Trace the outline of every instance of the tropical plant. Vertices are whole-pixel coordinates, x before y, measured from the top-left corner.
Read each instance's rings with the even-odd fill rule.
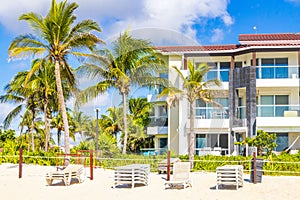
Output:
[[[61,139],[62,131],[66,132],[65,131],[65,127],[63,123],[63,118],[61,112],[58,113],[52,117],[52,119],[50,123],[51,128],[53,128],[57,129],[57,145],[60,146],[61,146]],[[75,140],[75,125],[72,117],[70,113],[71,112],[67,112],[67,115],[70,126],[69,125],[70,136],[73,140],[74,142]]]
[[[189,61],[187,64],[188,70],[188,74],[186,77],[176,66],[172,67],[177,73],[180,78],[183,82],[182,86],[183,90],[173,87],[168,87],[164,88],[158,97],[167,96],[167,101],[169,105],[174,105],[181,97],[185,97],[188,100],[189,104],[190,127],[189,142],[188,153],[189,151],[189,159],[191,163],[191,168],[193,168],[194,157],[195,147],[195,138],[194,121],[195,117],[194,110],[194,104],[196,100],[200,100],[204,103],[210,103],[216,106],[222,106],[213,100],[213,95],[214,91],[210,87],[216,86],[220,86],[221,84],[220,80],[214,79],[209,80],[205,82],[205,75],[210,69],[207,64],[203,63],[197,66]]]
[[[270,134],[261,130],[257,130],[257,136],[256,136],[252,138],[247,137],[244,141],[234,143],[236,144],[245,145],[243,144],[248,144],[248,145],[253,147],[257,147],[258,155],[261,156],[263,155],[263,150],[266,149],[267,153],[267,155],[270,155],[272,151],[276,146],[277,148],[276,139],[276,134]]]
[[[147,101],[147,98],[133,98],[129,100],[129,106],[128,104],[129,111],[132,121],[134,121],[135,124],[137,124],[141,125],[145,127],[150,123],[150,119],[149,116],[152,110],[152,104]]]
[[[84,114],[83,112],[79,111],[73,111],[73,115],[74,129],[75,127],[74,131],[75,133],[79,133],[80,137],[81,135],[81,140],[84,141],[85,137],[88,133],[89,128],[91,125],[91,121],[90,117]]]
[[[122,97],[123,107],[123,126],[122,131],[124,136],[124,140],[122,153],[125,154],[126,150],[128,133],[127,126],[127,97],[130,91],[130,87],[133,85],[140,85],[144,86],[157,84],[164,81],[165,85],[167,81],[161,78],[156,77],[160,71],[163,71],[161,59],[158,58],[150,44],[145,40],[133,38],[127,30],[117,38],[113,43],[113,47],[112,51],[108,50],[98,51],[98,55],[90,62],[79,68],[78,70],[81,74],[85,73],[93,79],[99,79],[100,81],[96,85],[89,87],[82,92],[78,98],[78,102],[85,103],[91,99],[113,87],[118,89]]]
[[[67,61],[67,55],[74,55],[80,57],[85,57],[89,55],[87,50],[91,50],[95,47],[97,43],[103,43],[96,35],[91,33],[91,31],[102,32],[99,26],[96,22],[89,20],[84,20],[74,25],[76,17],[73,13],[78,6],[76,3],[67,3],[67,1],[56,2],[56,0],[52,0],[51,6],[46,16],[44,17],[38,14],[32,12],[21,15],[19,19],[27,21],[33,30],[34,34],[27,34],[16,37],[12,42],[9,48],[9,54],[10,58],[14,58],[27,57],[31,55],[40,55],[53,62],[56,80],[57,93],[60,111],[61,111],[64,126],[65,142],[65,152],[70,154],[69,127],[62,85],[62,79],[67,77],[72,85],[75,85],[75,78],[71,68]],[[66,75],[62,78],[61,74],[61,70],[65,70]]]
[[[7,103],[7,102],[16,104],[16,106],[13,110],[9,112],[4,120],[4,128],[7,129],[10,125],[13,119],[17,117],[24,109],[25,111],[20,124],[22,125],[26,124],[31,135],[31,143],[32,151],[34,151],[34,122],[36,117],[38,106],[38,92],[34,88],[25,86],[24,83],[28,74],[27,70],[17,73],[9,84],[5,86],[6,93],[0,96],[0,102],[3,103]]]

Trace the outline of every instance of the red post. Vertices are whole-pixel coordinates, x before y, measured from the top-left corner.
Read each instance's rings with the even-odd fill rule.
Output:
[[[257,165],[256,161],[257,163],[256,158],[256,152],[253,152],[253,163],[254,161],[253,166],[253,177],[254,175],[253,179],[253,183],[256,184],[257,182]]]
[[[170,179],[170,152],[168,149],[167,156],[167,181],[171,180]]]
[[[93,152],[94,151],[90,150],[90,180],[93,180]]]
[[[20,148],[19,153],[19,178],[22,178],[22,163],[23,161],[22,156],[23,150],[24,149]]]

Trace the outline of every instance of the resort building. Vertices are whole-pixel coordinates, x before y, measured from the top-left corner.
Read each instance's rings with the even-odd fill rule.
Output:
[[[196,66],[205,62],[212,69],[206,74],[205,81],[216,78],[222,80],[222,87],[212,88],[217,91],[214,99],[222,105],[224,109],[214,107],[197,100],[194,106],[195,112],[195,127],[196,139],[195,146],[196,154],[202,155],[208,153],[219,155],[234,154],[242,154],[243,148],[234,144],[235,141],[241,141],[247,137],[255,137],[257,129],[277,134],[277,144],[276,151],[281,151],[293,144],[293,149],[300,149],[300,139],[297,140],[300,135],[299,80],[300,50],[300,34],[287,33],[289,34],[239,34],[239,44],[229,45],[194,46],[160,46],[155,49],[169,66],[175,66],[187,75],[187,61],[191,62]],[[147,129],[147,135],[154,135],[155,149],[162,151],[168,149],[178,154],[188,154],[189,126],[189,102],[183,98],[173,107],[167,107],[166,98],[156,99],[161,88],[156,88],[148,98],[149,102],[156,102],[151,123]],[[182,82],[175,71],[170,68],[168,78],[176,87],[181,88]]]

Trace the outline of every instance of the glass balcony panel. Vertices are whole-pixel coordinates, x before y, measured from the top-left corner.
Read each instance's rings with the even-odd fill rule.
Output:
[[[273,79],[274,77],[274,67],[263,67],[261,71],[262,71],[262,73],[261,78],[264,79]]]
[[[294,78],[298,78],[298,66],[293,66],[280,65],[276,66],[257,66],[256,71],[256,78],[259,79],[279,79]]]
[[[274,115],[274,110],[273,106],[263,106],[261,107],[260,108],[260,112],[259,112],[261,117],[273,117]]]
[[[276,78],[289,78],[288,73],[288,67],[277,67],[275,68]]]
[[[229,80],[229,71],[225,70],[221,70],[223,71],[220,71],[220,80],[223,82],[228,82]]]

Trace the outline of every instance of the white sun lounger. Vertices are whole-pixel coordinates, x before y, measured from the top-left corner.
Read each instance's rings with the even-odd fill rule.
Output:
[[[175,162],[173,168],[173,176],[172,180],[168,181],[165,182],[165,188],[177,188],[181,187],[185,188],[189,186],[192,187],[190,179],[190,163],[188,162]]]
[[[72,165],[69,165],[64,169],[60,171],[58,171],[50,172],[46,173],[46,180],[48,185],[51,185],[54,179],[55,180],[62,180],[63,182],[66,186],[70,185],[72,178],[76,178],[80,184],[81,183],[84,181],[85,172],[84,174],[84,166],[82,165],[76,165],[70,164]]]

